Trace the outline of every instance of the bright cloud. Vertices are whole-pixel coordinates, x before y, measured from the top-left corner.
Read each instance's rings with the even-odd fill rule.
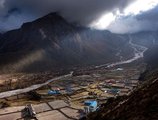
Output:
[[[104,15],[101,17],[102,18],[97,21],[94,22],[89,26],[97,28],[98,29],[104,29],[108,27],[110,23],[114,21],[116,17],[116,15],[115,17],[113,13],[109,13]]]
[[[158,27],[157,25],[158,23],[155,21],[154,20],[155,24],[151,23],[154,22],[151,20],[151,21],[147,18],[141,19],[140,21],[139,16],[147,15],[145,13],[151,14],[152,16],[152,18],[150,19],[155,19],[153,18],[156,14],[157,17],[156,12],[158,15],[158,11],[154,8],[158,6],[158,0],[136,0],[136,1],[128,6],[122,11],[121,11],[118,9],[115,11],[109,13],[105,13],[105,15],[104,15],[95,22],[93,22],[90,26],[95,28],[98,29],[106,29],[112,31],[110,32],[119,33],[131,33],[138,32],[142,30],[147,30],[158,29],[154,27]],[[151,13],[149,13],[147,12],[151,10]],[[153,9],[155,10],[152,10]]]
[[[137,1],[127,7],[124,12],[126,14],[124,15],[134,14],[135,15],[140,13],[141,12],[147,11],[155,7],[156,5],[157,7],[158,1],[158,0],[137,0]]]

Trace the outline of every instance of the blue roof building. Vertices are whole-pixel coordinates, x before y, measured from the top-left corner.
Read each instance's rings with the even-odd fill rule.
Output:
[[[97,110],[98,106],[98,105],[97,101],[93,100],[88,100],[83,103],[88,107],[89,107],[89,112],[93,112]]]
[[[60,91],[56,90],[49,90],[48,93],[48,95],[56,95],[60,94]]]
[[[120,90],[118,89],[113,89],[115,88],[108,90],[107,89],[107,93],[115,94],[119,94],[120,92]]]

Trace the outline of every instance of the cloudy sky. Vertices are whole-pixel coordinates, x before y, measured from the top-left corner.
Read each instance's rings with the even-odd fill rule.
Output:
[[[141,31],[152,30],[157,30],[158,28],[158,0],[0,0],[0,31],[6,31],[18,28],[25,22],[32,21],[47,14],[51,12],[58,12],[67,20],[71,22],[74,22],[82,25],[86,25],[93,28],[98,29],[105,29],[115,33],[132,33]]]

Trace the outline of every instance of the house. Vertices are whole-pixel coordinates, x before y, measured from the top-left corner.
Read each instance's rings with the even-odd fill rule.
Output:
[[[116,89],[112,88],[114,89],[110,89],[104,92],[107,92],[105,93],[115,94],[115,95],[120,93],[120,90]]]
[[[48,95],[56,95],[60,94],[60,91],[58,90],[49,90],[48,93]]]
[[[112,84],[111,86],[114,88],[124,88],[125,86],[125,84],[121,83],[123,84],[120,83],[116,83],[118,84]]]
[[[136,85],[140,82],[138,80],[131,80],[131,83]]]
[[[116,84],[116,80],[112,79],[108,80],[105,80],[105,83],[114,84]]]
[[[85,107],[86,105],[85,110],[86,113],[92,112],[94,112],[98,109],[98,105],[97,101],[93,100],[88,100],[84,102]]]
[[[118,68],[115,70],[119,71],[123,71],[125,69],[121,68]]]

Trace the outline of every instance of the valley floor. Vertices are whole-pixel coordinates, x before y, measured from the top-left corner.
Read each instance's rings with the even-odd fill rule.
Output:
[[[128,95],[140,84],[141,84],[138,80],[139,76],[145,69],[146,65],[141,60],[136,62],[124,65],[117,66],[109,68],[102,67],[100,68],[84,70],[82,69],[74,72],[73,76],[68,76],[49,83],[35,90],[34,89],[35,94],[29,93],[24,93],[8,97],[2,98],[0,104],[1,108],[8,106],[10,108],[0,109],[0,119],[4,120],[10,117],[14,117],[14,120],[18,119],[22,119],[21,112],[25,105],[29,104],[33,104],[34,108],[37,113],[37,118],[40,120],[46,119],[42,117],[45,116],[49,119],[65,120],[70,119],[79,119],[83,115],[84,105],[84,101],[89,100],[96,100],[100,105],[107,102],[106,101],[110,98],[119,96]],[[53,95],[55,94],[50,95],[49,92],[51,90],[59,90],[61,94]],[[34,81],[31,83],[27,76],[24,81],[29,81],[28,84],[33,84]],[[41,100],[36,100],[36,94],[41,96]],[[14,85],[16,85],[20,81],[15,81]],[[28,75],[22,75],[23,78]],[[19,76],[22,74],[18,74],[18,78]],[[36,74],[36,76],[41,76],[39,75]],[[14,76],[16,75],[11,75]]]

